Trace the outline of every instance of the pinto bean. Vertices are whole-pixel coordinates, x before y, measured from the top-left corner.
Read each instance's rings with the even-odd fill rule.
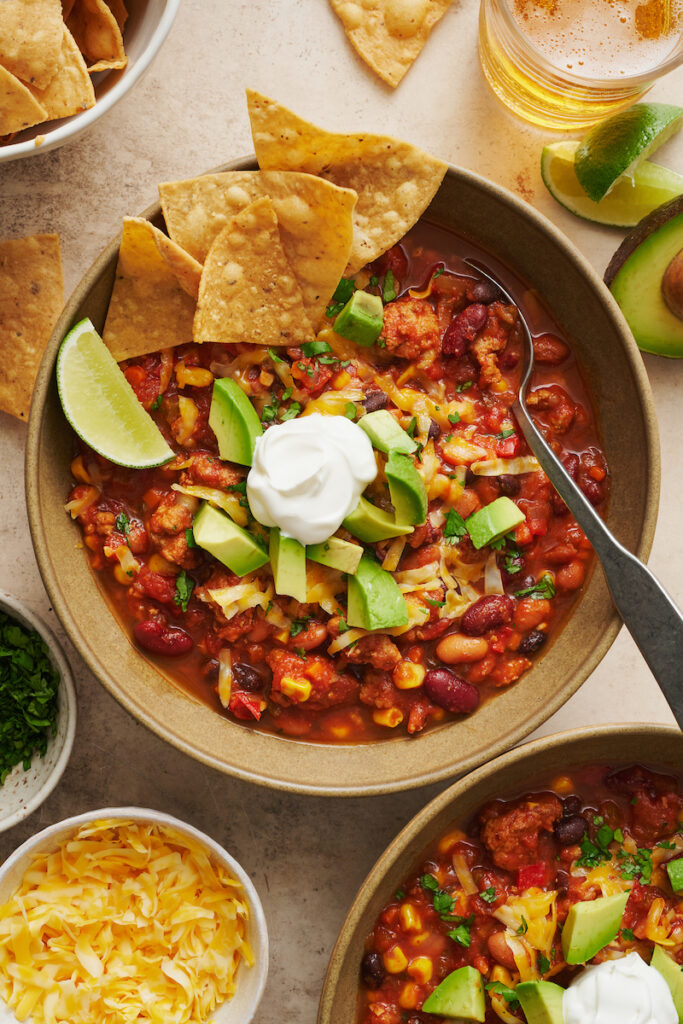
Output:
[[[446,669],[435,669],[427,672],[424,681],[424,689],[430,699],[440,707],[453,713],[468,713],[474,711],[479,704],[480,696],[478,689],[461,677]]]
[[[175,657],[180,656],[190,651],[194,645],[191,637],[182,629],[176,626],[169,626],[160,619],[149,619],[137,624],[133,631],[137,642],[144,649],[155,654]]]
[[[579,561],[572,561],[559,569],[556,575],[555,581],[557,589],[563,591],[572,591],[577,589],[583,584],[585,576],[585,569],[583,563]]]
[[[472,637],[457,633],[451,633],[442,639],[436,647],[437,657],[446,664],[468,663],[481,660],[488,652],[489,648],[488,642],[482,637]]]
[[[535,360],[539,363],[556,366],[567,358],[569,351],[568,346],[560,339],[554,335],[546,333],[533,339],[534,356]]]
[[[295,646],[303,649],[307,651],[317,647],[324,642],[327,637],[327,627],[324,623],[311,622],[308,627],[296,636]]]
[[[461,624],[462,631],[470,636],[480,636],[489,630],[511,622],[514,608],[514,601],[506,595],[489,595],[481,598],[468,608],[462,617]]]
[[[522,632],[526,632],[533,629],[548,618],[551,611],[550,601],[543,599],[539,600],[530,598],[525,598],[519,602],[514,613],[514,622],[515,628]]]
[[[514,971],[517,969],[512,951],[509,947],[505,938],[505,931],[497,931],[490,935],[487,941],[488,950],[492,958],[499,964],[509,970]]]

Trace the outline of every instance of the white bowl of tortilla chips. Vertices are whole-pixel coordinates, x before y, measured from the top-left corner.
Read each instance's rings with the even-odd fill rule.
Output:
[[[25,0],[4,0],[0,38],[0,162],[45,152],[73,139],[97,120],[131,89],[147,69],[167,36],[179,7],[180,0],[33,0],[27,5]]]

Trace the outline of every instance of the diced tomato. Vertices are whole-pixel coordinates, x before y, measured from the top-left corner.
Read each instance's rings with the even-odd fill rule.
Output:
[[[501,458],[511,458],[519,455],[520,445],[520,439],[518,435],[514,435],[498,441],[496,445],[496,453]]]
[[[244,720],[249,720],[254,719],[258,721],[266,707],[266,701],[257,695],[242,691],[234,691],[231,695],[229,703],[229,710],[237,718]]]
[[[545,885],[547,876],[547,867],[545,862],[538,862],[518,869],[516,879],[516,885],[519,889],[524,890],[533,887],[537,887],[541,888]]]

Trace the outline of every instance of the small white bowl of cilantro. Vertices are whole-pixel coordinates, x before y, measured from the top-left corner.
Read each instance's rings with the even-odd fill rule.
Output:
[[[0,589],[0,832],[8,829],[32,813],[45,799],[57,784],[68,761],[74,741],[76,722],[76,696],[69,665],[55,637],[45,624],[18,599]]]

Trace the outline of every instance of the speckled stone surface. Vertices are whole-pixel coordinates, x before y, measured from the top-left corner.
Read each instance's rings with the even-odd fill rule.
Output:
[[[162,53],[136,89],[84,136],[62,149],[0,167],[0,238],[54,230],[61,235],[68,293],[119,226],[122,215],[137,213],[156,199],[156,182],[191,175],[252,151],[242,89],[247,85],[274,96],[328,129],[378,131],[402,135],[448,160],[474,170],[511,189],[554,221],[602,273],[623,234],[583,223],[563,211],[544,190],[538,169],[541,146],[549,136],[512,118],[490,93],[477,64],[477,0],[456,0],[430,38],[420,59],[396,92],[383,85],[356,57],[325,0],[185,0]],[[38,812],[0,837],[0,857],[45,824],[92,807],[129,803],[158,808],[180,816],[216,837],[252,874],[269,920],[272,953],[270,980],[255,1024],[307,1024],[314,1020],[322,978],[336,934],[358,885],[386,843],[443,785],[387,798],[336,800],[285,795],[226,778],[172,749],[130,718],[93,678],[66,642],[79,692],[79,723],[74,753],[60,785]],[[542,734],[600,721],[673,722],[667,707],[630,638],[622,633],[602,664],[570,702],[543,727]],[[651,566],[674,596],[683,603],[680,492],[683,462],[679,439],[683,422],[683,363],[645,357],[660,420],[663,462],[662,503]],[[57,629],[33,559],[23,498],[23,452],[27,427],[0,413],[0,586],[18,595]],[[683,67],[662,80],[651,93],[652,98],[675,103],[683,94]],[[683,173],[683,134],[660,149],[655,159]]]

